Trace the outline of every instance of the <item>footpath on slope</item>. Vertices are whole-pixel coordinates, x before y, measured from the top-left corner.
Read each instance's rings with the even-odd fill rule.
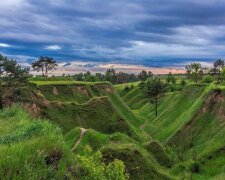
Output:
[[[80,143],[84,135],[88,130],[83,128],[80,128],[80,137],[79,138],[71,150],[72,151],[74,151],[76,148]]]
[[[140,130],[144,131],[144,129],[147,125],[148,121],[148,119],[145,119],[144,123],[139,127],[140,129]]]

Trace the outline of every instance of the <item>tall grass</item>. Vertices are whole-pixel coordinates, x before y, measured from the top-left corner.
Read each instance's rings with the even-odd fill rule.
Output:
[[[70,157],[72,157],[71,153],[66,146],[62,135],[60,129],[46,121],[42,121],[38,120],[30,119],[26,112],[25,112],[18,106],[14,106],[11,108],[7,108],[0,112],[0,125],[1,129],[0,140],[0,177],[4,177],[6,179],[33,179],[64,178],[71,173],[66,170],[72,160]],[[58,156],[58,160],[51,164],[47,163],[47,159],[55,156]]]

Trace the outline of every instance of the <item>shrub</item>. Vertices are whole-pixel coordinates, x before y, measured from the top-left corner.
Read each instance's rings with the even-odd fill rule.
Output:
[[[146,83],[143,81],[141,81],[138,85],[138,86],[142,91],[145,87]]]
[[[107,165],[103,162],[103,158],[101,152],[99,151],[94,154],[93,156],[92,151],[92,150],[90,146],[86,146],[85,149],[85,154],[84,156],[78,155],[78,159],[81,164],[81,166],[78,172],[78,177],[82,179],[93,179],[112,180],[124,180],[128,179],[128,175],[125,172],[125,167],[122,161],[118,160],[117,159]]]
[[[127,84],[124,88],[125,91],[129,91],[129,86]]]
[[[192,173],[198,173],[200,170],[200,163],[197,161],[191,163],[189,168]]]
[[[172,92],[177,91],[181,91],[182,90],[182,86],[178,84],[168,84],[167,89],[167,91]]]
[[[185,86],[186,84],[186,82],[183,78],[180,84],[182,85],[180,86]]]
[[[214,79],[212,76],[208,75],[206,76],[202,79],[203,84],[204,83],[211,83],[215,80]]]

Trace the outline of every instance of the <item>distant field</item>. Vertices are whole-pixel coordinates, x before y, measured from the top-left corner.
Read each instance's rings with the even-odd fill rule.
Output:
[[[134,82],[121,84],[114,85],[114,87],[118,90],[122,90],[126,87],[128,87],[132,85],[135,86],[139,86],[137,85],[141,82],[139,80],[138,82]]]
[[[44,85],[89,85],[104,84],[108,84],[108,82],[92,82],[76,81],[72,81],[60,80],[58,81],[30,81],[30,82],[35,84],[39,86]]]
[[[91,82],[79,81],[75,81],[73,78],[69,77],[31,77],[29,81],[34,84],[39,86],[44,85],[90,85],[103,84],[107,84],[110,82]]]
[[[39,76],[35,76],[37,77],[32,77],[31,76],[30,81],[73,81],[75,80],[71,77],[65,77],[59,76],[61,77],[57,76],[47,77]]]

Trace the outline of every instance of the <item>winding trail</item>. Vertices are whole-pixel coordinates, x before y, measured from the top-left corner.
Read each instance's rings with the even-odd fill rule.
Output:
[[[148,120],[149,119],[145,119],[144,123],[140,126],[140,130],[143,130],[144,132],[144,128],[147,126]]]
[[[83,128],[80,128],[80,137],[79,138],[71,150],[72,151],[74,151],[76,148],[80,143],[84,135],[88,130]]]

